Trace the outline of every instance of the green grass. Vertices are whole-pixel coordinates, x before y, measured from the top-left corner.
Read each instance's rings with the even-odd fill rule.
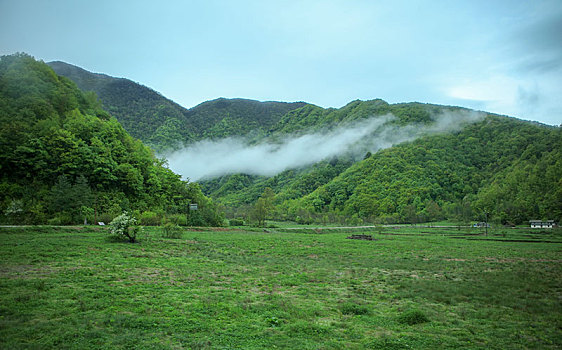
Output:
[[[109,242],[104,230],[98,228],[0,227],[0,349],[32,348],[183,349],[419,349],[452,348],[475,349],[556,349],[562,347],[562,245],[560,230],[534,234],[528,230],[497,230],[487,236],[473,235],[475,231],[418,227],[384,228],[380,235],[376,230],[365,230],[376,239],[367,241],[345,239],[354,231],[324,230],[319,234],[279,231],[183,231],[181,239],[162,239],[159,228],[146,228],[139,244]],[[530,237],[534,242],[517,242]]]

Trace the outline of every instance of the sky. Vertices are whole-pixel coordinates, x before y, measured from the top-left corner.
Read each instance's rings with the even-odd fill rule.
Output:
[[[554,125],[562,125],[562,0],[548,0],[394,1],[329,0],[321,1],[218,1],[34,0],[0,0],[0,55],[25,52],[46,62],[60,60],[91,71],[130,79],[149,87],[187,108],[215,98],[246,98],[264,101],[303,101],[325,107],[341,107],[353,100],[381,98],[390,103],[419,102],[461,106]]]

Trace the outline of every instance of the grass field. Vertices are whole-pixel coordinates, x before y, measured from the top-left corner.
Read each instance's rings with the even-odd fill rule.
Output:
[[[138,244],[112,242],[101,228],[14,227],[0,229],[0,349],[38,348],[179,349],[423,349],[450,348],[477,349],[558,349],[562,347],[562,234],[558,231],[539,233],[528,230],[492,230],[487,237],[476,231],[451,228],[406,227],[357,230],[276,229],[247,231],[242,229],[185,231],[181,239],[163,239],[157,228],[146,228]],[[366,233],[373,236],[373,241],[345,239],[349,234]]]

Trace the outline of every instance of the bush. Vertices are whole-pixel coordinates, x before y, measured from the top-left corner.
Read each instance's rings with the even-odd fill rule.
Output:
[[[244,226],[245,224],[244,220],[240,219],[230,219],[229,222],[229,226]]]
[[[269,315],[271,316],[267,316],[265,319],[266,324],[271,327],[276,327],[280,325],[281,323],[281,322],[278,317]]]
[[[361,305],[351,302],[346,302],[340,306],[340,309],[343,314],[350,315],[365,315],[369,313],[370,311],[368,307],[367,306]]]
[[[107,213],[103,213],[98,216],[97,219],[98,222],[102,222],[106,224],[110,223],[116,216],[112,215],[114,214]]]
[[[185,214],[170,214],[172,215],[167,215],[167,221],[169,221],[181,226],[187,226],[187,219]]]
[[[71,215],[65,212],[61,212],[63,213],[59,213],[54,217],[48,220],[48,224],[51,225],[55,226],[66,225],[70,225],[74,223],[72,219]]]
[[[178,239],[176,238],[181,238],[182,232],[182,230],[180,226],[172,222],[166,222],[162,227],[163,232],[163,236],[166,238],[173,238]]]
[[[403,324],[413,325],[422,323],[429,322],[429,320],[425,314],[421,311],[417,310],[411,310],[403,313],[398,319],[399,322]]]
[[[139,227],[135,225],[137,225],[137,221],[134,217],[130,216],[125,212],[113,219],[109,225],[110,227],[110,232],[114,237],[123,238],[127,238],[131,243],[135,243],[137,235],[139,231]]]
[[[162,218],[156,213],[151,211],[144,211],[140,216],[140,224],[146,226],[159,226]]]

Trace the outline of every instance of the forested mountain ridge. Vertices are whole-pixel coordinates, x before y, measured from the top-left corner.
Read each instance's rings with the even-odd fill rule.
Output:
[[[562,216],[562,132],[560,127],[553,127],[502,116],[487,114],[483,120],[467,124],[454,131],[423,136],[365,156],[365,159],[357,161],[343,157],[325,161],[304,169],[289,170],[272,177],[254,176],[239,174],[201,182],[205,192],[231,208],[243,207],[256,201],[268,186],[276,193],[276,218],[304,222],[336,222],[352,224],[382,222],[414,222],[443,219],[460,220],[482,220],[486,211],[493,220],[504,223],[522,223],[535,218],[561,220]],[[435,115],[453,112],[471,112],[461,108],[415,103],[390,105],[380,100],[367,101],[355,101],[338,110],[309,106],[290,112],[282,119],[272,135],[316,130],[328,125],[338,125],[362,118],[390,114],[396,117],[389,122],[399,127],[432,125]],[[242,215],[243,211],[232,211],[228,215]],[[450,120],[455,124],[462,121]]]
[[[100,99],[103,108],[116,118],[131,135],[157,148],[161,145],[171,145],[184,140],[188,140],[193,137],[188,128],[179,128],[179,121],[183,119],[184,108],[149,88],[124,78],[116,78],[104,74],[92,73],[79,67],[58,61],[47,63],[57,74],[66,77],[74,82],[83,92],[94,91]],[[168,131],[177,123],[178,127]]]
[[[289,111],[307,105],[302,102],[289,103],[279,102],[261,102],[243,99],[229,99],[221,98],[201,103],[189,110],[166,98],[154,90],[124,78],[116,78],[103,74],[91,73],[79,67],[62,62],[56,61],[48,63],[56,73],[73,80],[82,91],[94,91],[100,98],[103,108],[116,118],[131,135],[138,138],[158,151],[163,151],[179,147],[184,144],[207,138],[218,138],[251,134],[250,137],[259,137],[267,133],[270,128],[277,123],[279,119]]]
[[[520,224],[535,218],[560,220],[562,216],[562,134],[561,128],[543,127],[510,118],[489,115],[484,121],[467,126],[461,132],[429,136],[380,151],[353,165],[328,183],[319,187],[309,195],[285,204],[286,214],[291,217],[304,216],[308,219],[340,214],[342,218],[355,218],[354,222],[413,222],[438,220],[443,218],[469,221],[483,218],[486,211],[495,222]]]
[[[19,223],[77,223],[88,217],[91,222],[95,218],[111,218],[125,211],[168,213],[184,213],[187,202],[196,202],[201,205],[197,224],[220,225],[222,220],[213,203],[202,194],[197,184],[181,181],[180,176],[163,166],[163,162],[155,157],[152,150],[128,134],[118,121],[102,109],[94,93],[82,93],[70,79],[59,76],[47,65],[24,53],[0,57],[0,199],[1,221]]]
[[[487,114],[483,120],[467,123],[453,118],[449,121],[457,127],[434,134],[422,135],[387,149],[367,153],[364,160],[346,156],[338,156],[307,167],[287,170],[272,177],[238,174],[229,175],[201,182],[204,191],[225,206],[229,216],[248,216],[257,200],[268,186],[275,192],[275,210],[271,217],[306,222],[371,223],[376,222],[413,222],[442,219],[461,220],[481,220],[486,211],[491,219],[503,223],[522,223],[535,218],[562,220],[562,145],[560,139],[560,127],[552,127],[502,116]],[[303,135],[352,124],[362,120],[390,116],[385,125],[414,129],[434,126],[438,115],[474,112],[464,108],[418,103],[390,104],[382,100],[353,101],[340,108],[326,108],[304,103],[261,102],[237,99],[219,99],[203,103],[189,110],[180,108],[168,119],[159,119],[150,114],[137,116],[139,120],[165,120],[160,126],[150,125],[142,138],[161,151],[178,141],[187,142],[241,135],[255,142],[280,142],[288,136]]]
[[[396,118],[392,122],[398,125],[405,125],[409,123],[428,123],[433,121],[432,115],[448,110],[458,110],[463,108],[417,103],[410,103],[388,104],[386,101],[379,99],[365,101],[357,100],[351,102],[340,108],[324,108],[313,105],[307,105],[289,112],[272,128],[272,134],[289,134],[308,133],[332,126],[337,126],[343,123],[349,123],[360,120],[388,114],[392,114]]]

